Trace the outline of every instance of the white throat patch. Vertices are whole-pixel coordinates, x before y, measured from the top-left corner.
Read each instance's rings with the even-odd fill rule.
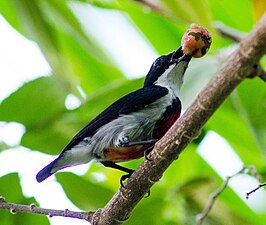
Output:
[[[168,69],[165,70],[165,71],[158,79],[155,83],[155,85],[159,85],[160,86],[165,87],[169,90],[172,91],[175,96],[178,97],[180,89],[183,83],[183,79],[184,73],[187,67],[188,63],[186,61],[182,61],[177,64],[170,65]]]

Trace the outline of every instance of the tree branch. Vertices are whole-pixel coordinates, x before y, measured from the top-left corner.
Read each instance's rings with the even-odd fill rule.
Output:
[[[218,22],[220,23],[215,23],[214,26],[220,33],[223,36],[232,40],[236,42],[240,42],[247,34],[236,30],[224,25],[225,24]],[[255,65],[255,69],[254,74],[250,74],[248,77],[248,78],[252,78],[256,76],[260,77],[262,80],[266,82],[266,73],[264,69],[263,69],[258,63],[256,67]]]
[[[4,197],[1,197],[0,195],[0,209],[3,209],[8,210],[13,214],[15,214],[19,212],[37,214],[46,215],[50,217],[59,216],[63,217],[67,217],[85,220],[87,221],[91,221],[93,217],[94,213],[95,212],[79,212],[71,211],[67,209],[63,210],[47,209],[37,207],[35,204],[28,205],[24,205],[9,203],[5,201]]]
[[[155,146],[149,157],[150,161],[145,160],[136,170],[125,184],[125,188],[120,189],[103,209],[97,211],[97,214],[92,221],[94,225],[99,225],[120,224],[129,218],[131,212],[138,203],[152,186],[156,182],[160,179],[167,168],[180,154],[192,139],[199,133],[201,128],[239,83],[251,74],[254,74],[254,66],[262,56],[266,50],[266,14],[265,14],[247,37],[241,41],[238,47],[224,66],[200,94],[184,114],[171,128],[167,133]]]
[[[249,192],[247,193],[246,194],[246,199],[249,199],[250,194],[254,193],[255,192],[261,188],[265,186],[266,186],[266,183],[261,183],[263,184],[259,184],[258,187],[257,187]]]
[[[199,214],[197,215],[196,219],[196,223],[197,225],[201,225],[206,217],[207,217],[213,207],[216,200],[222,192],[226,189],[228,185],[230,180],[236,176],[242,174],[249,174],[259,180],[262,178],[258,175],[258,174],[254,166],[244,166],[241,170],[234,174],[230,176],[226,177],[226,178],[221,186],[215,191],[211,194],[210,199],[207,205],[203,211]]]
[[[247,33],[241,32],[237,30],[227,26],[220,22],[215,22],[214,25],[215,29],[223,36],[230,39],[235,42],[239,42],[247,36]]]

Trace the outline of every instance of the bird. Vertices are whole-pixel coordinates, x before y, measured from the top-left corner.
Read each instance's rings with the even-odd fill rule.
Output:
[[[127,173],[120,178],[121,186],[124,181],[130,177],[134,170],[122,166],[116,163],[137,159],[143,157],[149,160],[148,155],[153,148],[155,144],[169,129],[180,116],[181,112],[181,102],[179,96],[180,89],[182,85],[185,72],[192,57],[195,52],[190,54],[184,54],[181,47],[175,51],[161,56],[155,60],[145,78],[143,87],[124,96],[116,101],[108,107],[87,125],[77,133],[56,159],[39,171],[36,177],[37,181],[41,182],[60,170],[69,167],[87,163],[94,159],[99,162],[104,166],[120,170]]]

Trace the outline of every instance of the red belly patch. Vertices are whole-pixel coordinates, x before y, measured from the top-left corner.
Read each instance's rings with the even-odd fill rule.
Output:
[[[134,145],[136,146],[127,147],[109,148],[104,150],[105,154],[105,160],[108,161],[126,161],[140,158],[144,156],[144,151],[150,146],[146,145]]]
[[[156,127],[153,134],[153,139],[159,139],[163,137],[163,136],[171,127],[180,116],[180,112],[176,112],[166,117],[157,123]]]

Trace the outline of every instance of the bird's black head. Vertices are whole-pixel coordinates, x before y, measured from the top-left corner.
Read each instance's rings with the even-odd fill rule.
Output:
[[[172,67],[173,70],[177,64],[178,66],[178,64],[183,61],[188,62],[185,64],[184,73],[186,68],[186,67],[192,57],[192,55],[184,55],[182,50],[181,47],[180,48],[173,52],[166,55],[161,56],[155,60],[150,69],[147,75],[144,83],[144,87],[150,86],[155,84],[156,81],[169,69],[171,65],[176,65]]]

